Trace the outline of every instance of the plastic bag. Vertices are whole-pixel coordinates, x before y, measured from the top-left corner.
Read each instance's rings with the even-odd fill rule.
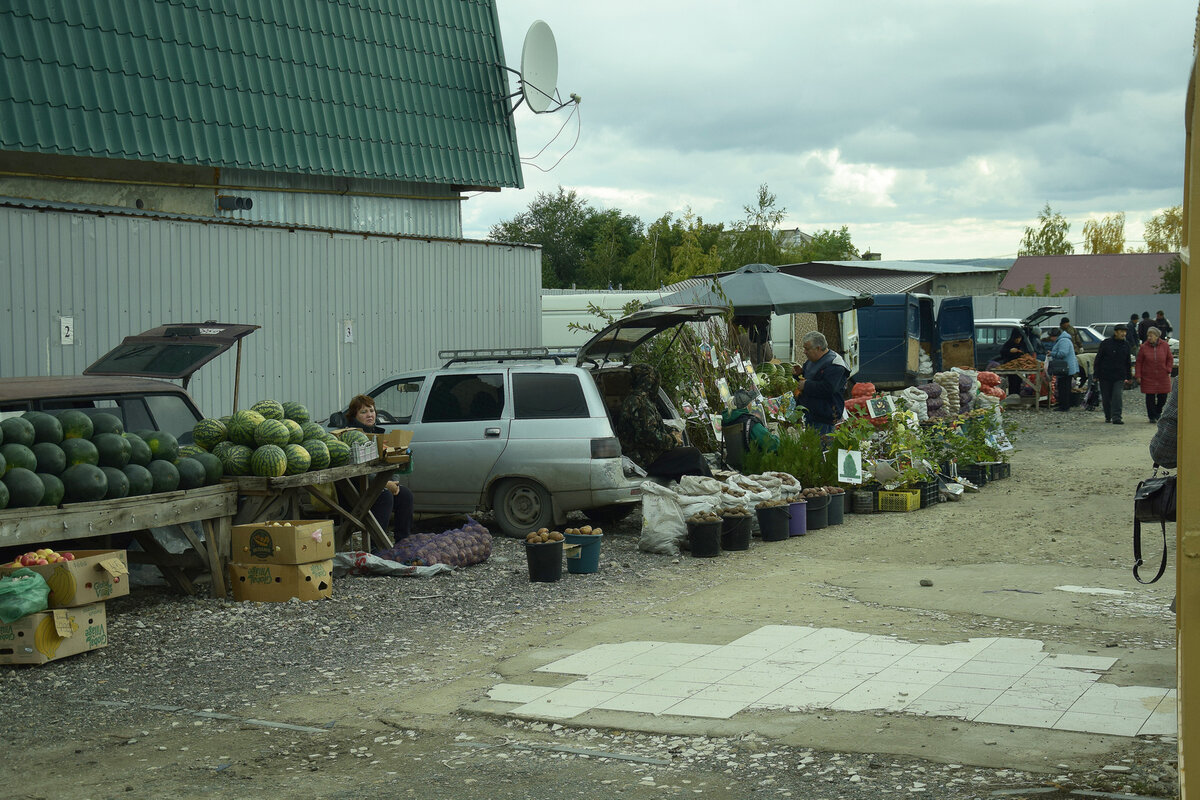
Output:
[[[27,615],[46,610],[50,588],[45,580],[39,573],[27,568],[21,568],[0,579],[0,622],[11,623]]]
[[[660,485],[652,481],[647,481],[642,484],[642,522],[639,545],[641,551],[671,555],[679,555],[681,543],[686,539],[686,522],[681,509],[680,496],[674,489]]]

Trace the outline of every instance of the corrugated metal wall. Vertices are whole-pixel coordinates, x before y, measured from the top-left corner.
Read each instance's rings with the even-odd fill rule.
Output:
[[[532,247],[315,233],[77,213],[3,208],[0,219],[0,377],[77,374],[126,336],[164,323],[214,320],[262,325],[244,341],[241,406],[263,398],[294,399],[309,405],[314,414],[327,414],[390,374],[437,365],[438,349],[537,345],[540,339],[540,251]],[[189,389],[206,415],[226,414],[231,407],[235,357],[232,351],[198,372]],[[60,345],[59,317],[74,316],[76,344]],[[354,342],[345,342],[347,320]]]
[[[1130,314],[1148,311],[1152,318],[1160,308],[1177,328],[1180,308],[1180,294],[1151,294],[1150,295],[1108,296],[1025,297],[1021,296],[974,296],[973,301],[975,318],[1023,318],[1041,306],[1058,305],[1073,322],[1085,324],[1128,321]],[[1062,315],[1056,315],[1051,321],[1056,323]],[[939,304],[943,298],[937,297]]]

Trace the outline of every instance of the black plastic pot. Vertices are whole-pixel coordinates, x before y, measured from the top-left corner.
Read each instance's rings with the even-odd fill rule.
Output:
[[[822,529],[829,524],[828,517],[828,511],[830,503],[830,497],[826,494],[825,496],[811,497],[807,499],[807,529],[810,531]]]
[[[742,516],[723,517],[721,536],[721,549],[728,551],[743,551],[749,549],[751,538],[751,528],[752,518],[748,515]]]
[[[687,534],[692,557],[715,557],[721,555],[721,540],[722,522],[687,522]]]
[[[846,493],[831,494],[827,513],[828,523],[830,526],[843,524],[844,520]]]
[[[763,541],[768,542],[785,541],[789,536],[789,524],[790,514],[787,506],[777,506],[757,509],[756,514]]]
[[[543,543],[535,544],[526,543],[526,549],[530,582],[558,582],[562,576],[563,548],[563,541]]]

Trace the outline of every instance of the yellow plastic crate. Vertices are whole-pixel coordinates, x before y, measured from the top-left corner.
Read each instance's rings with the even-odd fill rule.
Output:
[[[880,491],[878,495],[879,511],[911,512],[920,508],[920,490],[903,490],[901,491]]]

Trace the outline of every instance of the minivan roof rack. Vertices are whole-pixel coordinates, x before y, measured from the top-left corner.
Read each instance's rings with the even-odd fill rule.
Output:
[[[438,359],[447,359],[443,366],[447,367],[455,363],[486,362],[499,362],[519,360],[552,360],[556,364],[562,364],[563,353],[551,353],[547,347],[527,347],[525,348],[497,348],[446,350],[439,351]]]

